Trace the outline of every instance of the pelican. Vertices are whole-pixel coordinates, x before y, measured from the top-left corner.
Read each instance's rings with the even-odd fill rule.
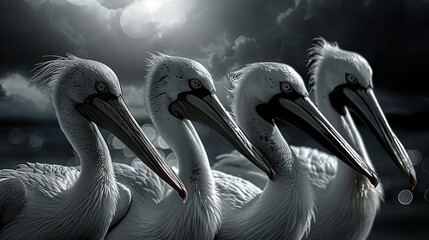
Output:
[[[146,80],[145,95],[146,108],[153,123],[177,157],[179,164],[178,168],[179,175],[189,192],[188,201],[183,204],[176,204],[178,200],[176,195],[168,194],[168,188],[156,177],[146,176],[147,171],[143,168],[130,167],[120,172],[116,171],[118,181],[126,186],[131,190],[133,197],[133,203],[128,214],[107,235],[105,239],[213,239],[218,231],[221,223],[222,208],[220,192],[218,191],[205,149],[191,121],[198,121],[211,127],[243,154],[256,166],[270,178],[274,179],[275,175],[258,151],[254,149],[244,134],[228,114],[218,99],[212,79],[208,71],[199,63],[191,59],[163,54],[154,55],[148,60],[149,68]],[[150,194],[143,194],[145,190],[139,187],[141,180],[148,181],[157,191]],[[227,194],[235,194],[230,189]]]
[[[355,111],[369,126],[404,174],[410,178],[412,188],[416,183],[415,172],[410,160],[403,146],[390,127],[380,107],[373,91],[372,71],[367,61],[359,54],[343,50],[336,45],[319,38],[317,42],[309,52],[310,58],[311,88],[315,98],[315,103],[321,111],[341,134],[364,158],[366,163],[372,167],[372,163],[366,150],[364,143],[349,111]],[[383,198],[383,192],[381,184],[375,188],[366,179],[339,161],[336,157],[316,149],[291,146],[297,156],[308,156],[311,160],[305,165],[308,170],[317,201],[316,206],[315,221],[306,239],[365,239],[368,235]],[[236,152],[219,156],[215,168],[222,171],[247,179],[261,188],[265,187],[266,179],[258,170],[249,165]]]
[[[327,42],[322,38],[318,38],[309,52],[309,59],[311,78],[310,85],[314,94],[315,103],[333,124],[334,126],[358,152],[365,160],[367,164],[373,166],[365,147],[364,142],[354,122],[350,112],[354,112],[367,124],[390,155],[402,172],[408,177],[413,188],[416,184],[416,176],[414,168],[402,144],[393,132],[386,119],[374,93],[372,77],[372,70],[366,59],[359,54],[341,49],[337,44]],[[338,161],[338,167],[332,180],[325,186],[326,190],[317,192],[317,207],[316,222],[307,239],[350,239],[355,240],[366,239],[369,234],[380,205],[383,200],[383,190],[381,184],[377,187],[372,186],[367,180],[349,169]]]
[[[126,213],[130,199],[129,190],[116,182],[110,155],[106,144],[97,126],[104,128],[115,135],[158,175],[178,191],[181,196],[186,197],[186,191],[183,184],[148,140],[129,111],[123,99],[119,82],[113,71],[105,65],[96,61],[83,59],[69,55],[40,64],[39,68],[30,83],[52,86],[52,100],[60,127],[80,159],[81,163],[81,170],[72,167],[39,163],[20,164],[15,170],[9,169],[0,169],[0,239],[103,239],[111,223],[117,221]]]
[[[314,193],[307,168],[305,164],[311,160],[307,156],[295,154],[281,134],[273,119],[279,119],[294,124],[304,128],[312,133],[335,153],[342,157],[341,159],[355,170],[369,179],[376,186],[378,179],[374,172],[331,125],[310,100],[302,78],[294,69],[287,65],[273,62],[262,62],[248,65],[229,75],[231,83],[231,109],[236,118],[238,124],[256,147],[266,156],[277,175],[275,182],[267,182],[262,193],[246,197],[247,201],[239,202],[234,201],[235,206],[224,212],[221,230],[217,239],[301,239],[309,229],[315,210],[315,202]],[[246,196],[247,192],[239,183],[228,181],[219,181],[223,189],[234,188],[243,189],[241,194]]]

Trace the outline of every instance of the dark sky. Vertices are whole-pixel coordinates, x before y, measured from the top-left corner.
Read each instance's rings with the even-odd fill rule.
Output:
[[[160,51],[164,53],[189,57],[197,60],[207,67],[218,84],[218,91],[222,92],[223,81],[222,76],[235,66],[257,61],[276,61],[291,64],[307,81],[306,52],[315,37],[321,36],[330,41],[335,41],[344,49],[358,52],[368,60],[374,70],[374,86],[381,105],[391,120],[399,122],[416,117],[422,117],[429,121],[429,95],[426,87],[429,50],[429,0],[297,0],[293,1],[277,0],[271,1],[249,0],[65,0],[0,0],[0,118],[43,117],[53,117],[48,97],[38,90],[28,87],[25,81],[31,74],[31,69],[47,55],[62,55],[69,53],[85,58],[89,58],[103,62],[115,71],[123,85],[126,98],[136,115],[144,116],[144,110],[140,108],[142,96],[141,85],[146,71],[145,60],[150,52]]]

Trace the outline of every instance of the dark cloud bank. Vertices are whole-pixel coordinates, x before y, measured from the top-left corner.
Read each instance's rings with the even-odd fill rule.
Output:
[[[161,28],[155,22],[153,36],[142,39],[133,39],[124,34],[120,25],[120,15],[126,6],[134,1],[103,1],[93,6],[75,6],[61,0],[44,1],[4,0],[0,4],[0,27],[1,31],[0,44],[0,77],[4,78],[9,74],[18,73],[25,77],[29,77],[34,64],[43,60],[41,57],[48,54],[62,55],[67,52],[83,57],[95,59],[105,63],[115,71],[125,86],[140,87],[145,71],[145,61],[148,52],[159,51],[193,58],[202,62],[211,72],[215,79],[220,80],[231,68],[247,63],[258,61],[276,61],[291,64],[307,81],[306,51],[312,44],[315,37],[321,36],[330,41],[336,41],[342,48],[360,53],[369,61],[374,71],[374,84],[381,103],[393,124],[406,124],[409,120],[417,117],[429,120],[428,108],[429,96],[427,89],[423,86],[427,79],[426,66],[429,53],[429,1],[394,0],[390,1],[376,0],[370,1],[352,0],[348,1],[330,0],[261,1],[257,0],[191,1],[193,5],[187,12],[183,21],[168,28]]]

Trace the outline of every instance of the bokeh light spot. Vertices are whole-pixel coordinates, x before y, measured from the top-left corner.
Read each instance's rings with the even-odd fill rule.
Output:
[[[157,147],[158,147],[162,149],[168,149],[169,147],[167,143],[165,141],[161,136],[158,136],[157,141],[157,145],[156,143]]]
[[[125,147],[125,146],[118,138],[114,137],[112,141],[112,145],[114,149],[121,149]]]
[[[411,203],[413,199],[413,195],[411,191],[409,190],[402,190],[398,195],[398,201],[403,205],[407,205]]]
[[[25,133],[19,128],[13,128],[9,133],[9,142],[12,144],[19,144],[24,141],[25,135]]]
[[[124,156],[128,158],[129,157],[133,157],[135,156],[133,152],[127,147],[125,147],[122,149]]]
[[[178,162],[176,157],[174,153],[171,153],[167,155],[166,160],[170,167],[172,167],[173,170],[177,173],[178,173]]]
[[[425,193],[424,194],[424,198],[428,203],[429,201],[429,189],[426,189]]]
[[[45,137],[42,132],[38,131],[36,131],[30,136],[28,140],[27,145],[28,150],[34,152],[39,151],[42,147],[45,141]]]
[[[408,150],[407,151],[407,152],[413,165],[416,166],[417,166],[421,163],[422,159],[422,155],[420,151],[417,149],[410,149]]]
[[[134,168],[138,169],[139,168],[146,168],[145,164],[138,158],[135,158],[132,162],[132,164],[131,164]]]
[[[162,157],[164,160],[165,158],[166,157],[164,152],[162,150],[158,150],[158,152]]]
[[[109,134],[106,141],[109,146],[113,146],[113,141],[115,137],[113,134]]]
[[[146,124],[141,127],[145,135],[148,137],[150,141],[152,141],[156,138],[157,134],[157,132],[154,126],[150,124]]]

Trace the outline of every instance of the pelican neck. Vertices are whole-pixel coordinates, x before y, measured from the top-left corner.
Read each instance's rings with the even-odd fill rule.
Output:
[[[304,170],[299,162],[295,160],[295,156],[290,147],[275,124],[268,123],[255,112],[248,111],[246,117],[241,118],[237,115],[238,121],[240,126],[251,141],[267,158],[270,162],[277,175],[275,182],[268,180],[261,194],[256,197],[244,207],[239,209],[233,213],[228,213],[222,228],[220,239],[300,239],[308,227],[313,214],[314,200],[311,189],[308,173]]]
[[[175,154],[177,158],[179,166],[179,175],[189,192],[190,196],[191,196],[192,191],[202,191],[206,190],[213,191],[214,187],[214,182],[208,158],[203,144],[199,136],[192,123],[188,119],[180,120],[176,118],[170,118],[168,121],[160,122],[153,121],[155,125],[159,130],[164,139]],[[197,188],[204,188],[202,189],[195,189]]]
[[[238,123],[250,140],[262,153],[267,158],[276,174],[276,181],[273,183],[288,181],[294,177],[294,171],[298,171],[298,167],[294,160],[292,151],[289,145],[284,138],[282,134],[274,122],[268,122],[261,117],[255,110],[249,109],[247,110],[244,118],[242,116],[244,112],[237,116]],[[270,181],[267,183],[271,184],[274,182]]]
[[[57,112],[57,117],[61,128],[80,160],[81,169],[81,173],[76,185],[82,185],[83,188],[105,185],[115,188],[116,186],[114,173],[110,154],[107,146],[99,130],[96,125],[88,120],[75,110],[74,108],[67,111],[67,108],[63,108]]]

